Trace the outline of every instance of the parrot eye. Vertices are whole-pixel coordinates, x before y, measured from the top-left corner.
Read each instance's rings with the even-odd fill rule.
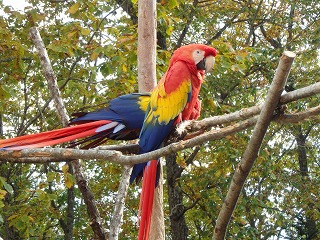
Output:
[[[201,61],[204,59],[204,52],[198,49],[199,50],[195,50],[193,53],[193,59],[196,65]]]

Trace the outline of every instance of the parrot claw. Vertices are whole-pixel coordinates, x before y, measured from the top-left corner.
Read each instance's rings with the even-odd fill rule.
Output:
[[[186,121],[182,121],[178,126],[176,129],[176,131],[180,137],[181,136],[187,131],[187,129],[190,125],[191,121],[187,120]]]

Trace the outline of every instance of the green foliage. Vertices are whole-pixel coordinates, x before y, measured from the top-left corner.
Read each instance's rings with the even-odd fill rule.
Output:
[[[28,36],[30,27],[37,26],[48,51],[68,112],[87,111],[104,106],[113,98],[119,95],[137,91],[137,1],[70,1],[28,0],[29,6],[22,12],[0,2],[0,114],[2,138],[48,130],[60,127],[55,111],[52,105],[41,66],[33,45]],[[262,102],[270,84],[280,56],[284,50],[291,50],[297,53],[287,86],[287,90],[297,89],[319,81],[319,62],[320,30],[319,17],[320,7],[318,1],[200,1],[162,0],[157,2],[158,30],[159,46],[157,58],[157,77],[161,77],[166,70],[172,51],[179,45],[194,42],[205,43],[216,47],[219,52],[213,72],[207,76],[200,93],[202,102],[202,118],[236,111]],[[319,121],[308,122],[285,126],[272,125],[267,135],[256,163],[249,177],[230,224],[227,239],[271,239],[277,236],[293,239],[306,239],[309,235],[310,223],[314,223],[319,235],[320,208],[319,203]],[[75,239],[90,239],[93,235],[82,197],[67,166],[62,164],[51,164],[41,165],[0,163],[0,237],[18,239],[64,238],[63,223],[67,217],[68,201],[67,189],[75,187],[75,219],[73,233]],[[214,225],[234,171],[249,140],[252,131],[248,130],[221,140],[204,144],[191,164],[185,161],[193,150],[187,150],[178,154],[177,162],[183,171],[176,184],[183,191],[183,205],[190,208],[184,214],[189,230],[189,239],[211,239]],[[90,161],[83,163],[102,218],[107,228],[112,216],[114,202],[121,173],[121,167],[111,163]],[[138,186],[131,186],[128,194],[120,239],[134,239],[136,235],[136,224],[138,204]],[[296,137],[304,134],[307,154],[308,174],[302,177]],[[319,96],[288,104],[286,112],[294,112],[317,106],[319,102]],[[169,219],[166,223],[168,240],[172,238]],[[166,214],[170,215],[165,198]]]

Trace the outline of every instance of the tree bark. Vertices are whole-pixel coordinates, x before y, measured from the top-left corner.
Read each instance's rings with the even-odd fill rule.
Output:
[[[64,231],[65,234],[64,239],[67,240],[72,240],[73,238],[73,232],[74,220],[75,196],[75,188],[73,184],[67,191],[67,206],[68,206],[66,210],[66,228]],[[69,173],[73,175],[74,174],[73,169],[73,167],[71,163],[68,163],[69,168],[68,173]]]
[[[46,49],[39,32],[38,32],[37,28],[34,27],[30,29],[30,36],[37,50],[41,64],[43,68],[44,74],[47,81],[48,87],[52,97],[54,101],[55,107],[57,110],[57,114],[61,122],[64,127],[68,126],[69,119],[67,111],[63,103],[55,74],[51,65],[51,62],[48,56]],[[72,240],[73,238],[74,211],[75,198],[74,193],[74,186],[67,189],[67,198],[66,223],[63,228],[65,234],[64,239],[67,240]],[[72,173],[73,171],[73,167],[71,163],[68,163],[69,167],[69,172]]]
[[[307,154],[306,142],[307,142],[308,133],[304,134],[301,126],[300,125],[295,128],[298,130],[297,135],[296,133],[295,138],[297,145],[298,158],[299,166],[299,171],[302,178],[302,181],[305,182],[309,181],[308,159]],[[314,204],[309,202],[304,210],[305,218],[305,222],[303,223],[304,227],[305,230],[301,233],[302,236],[305,235],[307,240],[319,239],[318,238],[318,232],[315,219],[314,218],[310,212],[314,209]],[[302,193],[306,194],[311,194],[307,192],[306,193],[305,189],[300,189]],[[312,199],[312,196],[310,195],[310,199]],[[303,187],[304,184],[300,185]]]
[[[156,1],[144,0],[139,0],[138,5],[138,78],[139,92],[149,92],[153,90],[157,83],[156,78],[156,36]]]
[[[156,58],[157,36],[156,27],[157,29],[156,1],[144,0],[139,0],[138,3],[138,78],[139,92],[149,92],[153,90],[157,83],[156,74]],[[160,239],[164,239],[164,224],[163,201],[163,185],[162,187],[163,177],[160,173],[159,183],[155,190],[154,194],[154,198],[152,210],[152,214],[150,227],[149,238],[152,240]]]
[[[184,214],[185,210],[183,203],[183,194],[180,187],[178,183],[182,172],[180,166],[176,162],[177,154],[172,154],[166,157],[167,184],[168,192],[168,197],[170,225],[172,233],[172,240],[184,240],[188,239],[188,228],[186,223]]]
[[[122,223],[124,207],[125,203],[125,198],[126,198],[130,182],[129,182],[131,171],[132,173],[132,166],[126,164],[123,168],[122,177],[119,184],[117,196],[115,202],[114,210],[110,224],[109,240],[116,240],[119,238],[119,234]]]

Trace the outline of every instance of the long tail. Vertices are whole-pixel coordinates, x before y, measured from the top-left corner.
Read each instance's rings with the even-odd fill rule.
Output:
[[[76,139],[80,139],[68,146],[73,147],[79,145],[83,148],[86,149],[100,145],[107,139],[124,140],[129,140],[138,138],[145,114],[145,110],[150,99],[150,93],[145,93],[143,94],[131,94],[120,96],[110,101],[109,106],[92,112],[74,114],[75,118],[71,120],[70,124],[74,126],[69,127],[36,134],[28,135],[6,140],[0,140],[0,149],[14,150],[18,150],[26,148],[31,148],[48,146],[76,140]]]
[[[60,129],[28,135],[17,137],[16,138],[0,140],[0,148],[8,150],[19,150],[27,148],[34,148],[54,145],[72,141],[77,139],[84,138],[97,135],[106,134],[114,129],[117,124],[119,123],[108,120],[101,120],[68,127]]]
[[[153,202],[154,196],[154,192],[157,179],[157,170],[158,160],[152,160],[147,163],[147,164],[144,170],[143,177],[142,190],[140,198],[139,210],[140,226],[139,231],[138,240],[148,240],[148,239],[150,228],[152,212]]]

